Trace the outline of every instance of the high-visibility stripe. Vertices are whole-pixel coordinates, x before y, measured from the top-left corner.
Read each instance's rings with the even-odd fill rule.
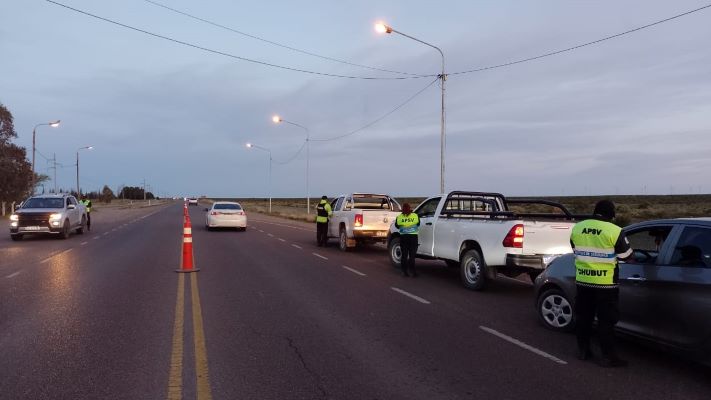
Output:
[[[183,243],[192,243],[192,237],[184,237]]]
[[[184,228],[184,234],[191,234],[191,228]]]

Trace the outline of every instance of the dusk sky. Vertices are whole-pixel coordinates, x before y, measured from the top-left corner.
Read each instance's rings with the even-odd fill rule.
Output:
[[[327,60],[280,47],[170,11],[146,0],[102,1],[56,0],[65,5],[150,32],[231,55],[326,74],[389,79],[352,79],[303,73],[248,62],[154,37],[87,16],[44,0],[0,0],[0,101],[15,115],[16,143],[26,147],[30,157],[34,125],[61,118],[60,128],[38,127],[37,150],[62,164],[56,176],[60,188],[75,188],[75,151],[90,144],[96,149],[81,152],[82,190],[141,185],[144,178],[160,196],[268,197],[268,153],[244,147],[248,141],[273,150],[273,197],[305,197],[306,154],[304,150],[286,164],[303,145],[306,133],[297,127],[270,121],[274,114],[309,128],[311,137],[311,197],[356,191],[425,196],[439,192],[440,138],[440,90],[435,78],[391,73]],[[710,193],[711,162],[711,7],[680,18],[607,41],[549,57],[500,68],[449,76],[446,86],[447,123],[446,190],[498,191],[508,195],[545,195]],[[402,36],[375,33],[373,23],[383,19],[395,29],[438,46],[445,53],[447,74],[529,58],[599,39],[707,5],[709,0],[544,1],[298,1],[154,0],[162,4],[231,29],[311,53],[370,67],[422,75],[439,74],[441,57],[435,50]],[[317,141],[344,135],[377,120],[423,89],[413,100],[369,128],[337,140]],[[45,159],[37,154],[37,172],[52,174]]]

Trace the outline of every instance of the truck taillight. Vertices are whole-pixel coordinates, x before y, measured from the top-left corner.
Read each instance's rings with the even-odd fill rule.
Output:
[[[362,227],[363,225],[363,215],[361,214],[357,214],[355,215],[354,226],[357,227]]]
[[[517,224],[512,227],[504,239],[502,243],[504,247],[515,248],[523,248],[524,232],[524,224]]]
[[[214,211],[212,211],[211,210],[210,215],[218,215],[218,212]]]

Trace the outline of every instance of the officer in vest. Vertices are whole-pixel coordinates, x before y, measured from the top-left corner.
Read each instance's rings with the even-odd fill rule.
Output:
[[[575,253],[576,285],[577,292],[575,302],[576,332],[578,347],[578,359],[589,360],[592,356],[590,341],[592,326],[595,316],[597,316],[599,340],[602,356],[599,362],[603,367],[622,367],[627,365],[626,361],[619,358],[615,350],[614,335],[614,327],[619,318],[618,299],[619,295],[618,282],[618,267],[617,260],[629,258],[632,254],[632,250],[621,228],[611,222],[615,216],[615,206],[610,200],[601,200],[595,205],[594,218],[577,223],[573,228],[571,235],[571,244]]]
[[[317,227],[317,243],[319,247],[326,246],[328,238],[328,223],[329,219],[332,214],[332,210],[330,205],[328,202],[328,198],[324,195],[321,200],[317,206],[317,215],[316,219]]]
[[[415,259],[418,246],[418,235],[420,222],[417,214],[412,212],[410,204],[404,203],[402,207],[402,212],[396,219],[395,226],[400,231],[401,265],[402,273],[405,277],[409,276],[408,271],[410,271],[415,278],[418,275],[415,269]]]
[[[91,212],[92,202],[85,196],[87,195],[83,195],[81,200],[80,202],[85,206],[87,214],[87,230],[90,231],[91,229],[91,216],[90,218]]]

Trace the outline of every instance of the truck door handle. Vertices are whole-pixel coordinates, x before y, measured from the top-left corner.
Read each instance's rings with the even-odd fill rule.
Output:
[[[431,226],[432,224],[432,222],[428,222],[425,224]]]
[[[627,280],[638,282],[641,282],[646,281],[646,278],[642,277],[638,275],[633,275],[635,276],[628,277]]]

